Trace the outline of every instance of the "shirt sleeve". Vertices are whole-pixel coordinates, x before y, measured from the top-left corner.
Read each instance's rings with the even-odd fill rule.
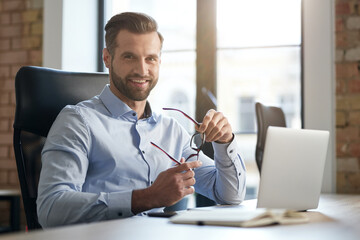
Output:
[[[194,187],[197,192],[213,200],[219,204],[239,204],[244,200],[246,191],[246,167],[239,153],[235,137],[231,142],[226,144],[212,143],[214,150],[214,161],[206,156],[202,152],[199,158],[204,164],[199,168],[195,169],[195,173],[196,183]]]
[[[39,222],[44,228],[75,223],[86,222],[90,222],[132,216],[131,207],[131,202],[132,190],[122,192],[106,193],[102,192],[96,193],[82,192],[82,187],[85,181],[89,162],[88,156],[91,149],[91,140],[88,126],[74,106],[64,108],[55,121],[49,133],[44,147],[42,153],[42,168],[40,176],[38,189],[37,208]]]

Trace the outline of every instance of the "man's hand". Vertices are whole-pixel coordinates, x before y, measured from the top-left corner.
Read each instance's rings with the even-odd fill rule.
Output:
[[[165,171],[161,172],[157,178],[154,182],[149,188],[138,190],[134,190],[132,194],[132,211],[135,215],[140,212],[154,208],[171,206],[180,200],[187,195],[194,193],[194,188],[192,187],[195,183],[195,174],[192,169],[200,167],[202,163],[200,161],[184,162],[184,159],[181,159],[182,164],[168,169]]]
[[[201,126],[196,126],[196,130],[201,133],[205,133],[206,137],[206,141],[209,142],[215,141],[219,143],[228,143],[232,141],[233,137],[232,129],[230,124],[225,116],[220,112],[216,111],[212,109],[207,112],[208,113],[204,116],[203,121],[200,125]]]

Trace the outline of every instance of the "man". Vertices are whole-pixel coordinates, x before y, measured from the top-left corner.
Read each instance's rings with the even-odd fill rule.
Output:
[[[157,31],[157,24],[150,16],[137,13],[122,13],[111,18],[106,26],[106,47],[103,51],[103,60],[109,70],[110,84],[105,87],[100,95],[73,106],[66,106],[58,116],[49,133],[42,154],[42,165],[37,202],[39,222],[44,228],[75,223],[96,221],[126,217],[151,211],[162,211],[163,207],[170,206],[195,191],[208,197],[220,204],[239,204],[244,199],[245,189],[245,167],[238,153],[231,127],[227,120],[221,113],[211,110],[207,113],[202,122],[196,129],[206,135],[206,140],[213,142],[215,162],[200,152],[199,159],[191,158],[185,162],[186,158],[195,152],[190,146],[190,136],[174,119],[152,112],[147,97],[158,81],[163,38]],[[165,154],[149,143],[156,143],[173,157],[182,163],[175,165]]]

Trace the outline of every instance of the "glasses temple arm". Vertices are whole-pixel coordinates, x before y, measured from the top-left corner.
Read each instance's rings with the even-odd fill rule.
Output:
[[[164,153],[174,162],[179,165],[180,165],[182,164],[171,156],[165,151],[157,145],[155,143],[151,142],[151,144],[160,150]]]
[[[184,112],[178,109],[174,108],[163,108],[163,110],[170,110],[177,111],[181,113],[195,124],[195,125],[200,126],[200,123],[195,120],[188,115]]]

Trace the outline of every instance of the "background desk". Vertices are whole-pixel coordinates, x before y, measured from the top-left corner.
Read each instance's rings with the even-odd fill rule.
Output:
[[[9,222],[8,226],[0,226],[0,233],[10,232],[15,231],[19,231],[20,229],[20,198],[21,194],[19,190],[9,189],[7,190],[0,190],[0,201],[6,201],[10,203],[9,212]]]
[[[70,239],[99,240],[115,239],[138,240],[144,239],[175,240],[203,239],[207,240],[212,239],[220,240],[243,239],[307,239],[339,239],[343,240],[352,239],[360,239],[360,195],[322,195],[320,201],[318,209],[307,212],[311,220],[310,223],[295,225],[279,225],[254,228],[241,228],[231,227],[209,226],[183,225],[169,223],[166,218],[135,217],[98,223],[84,224],[71,226],[42,231],[36,231],[29,233],[11,234],[0,237],[0,240],[11,240],[15,239],[20,240],[24,239],[31,240],[47,240]],[[246,201],[243,206],[250,208],[254,207],[254,201]]]

